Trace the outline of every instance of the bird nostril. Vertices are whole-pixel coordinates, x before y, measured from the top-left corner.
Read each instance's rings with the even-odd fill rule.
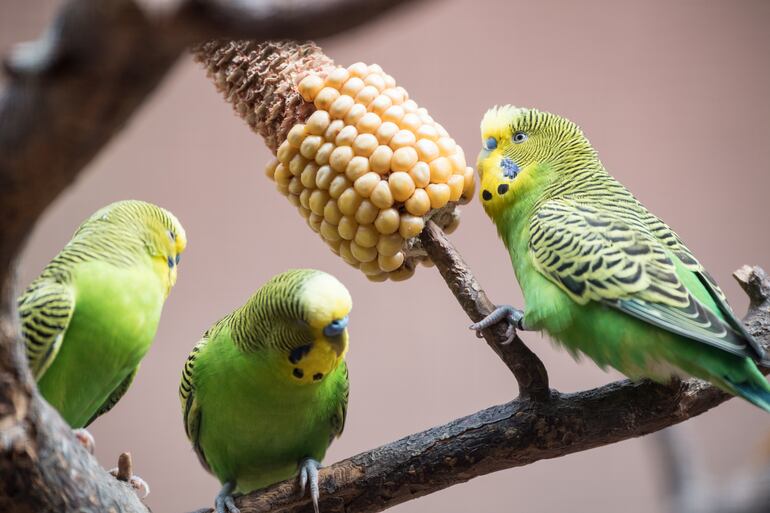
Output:
[[[485,189],[482,193],[482,198],[486,201],[488,201],[493,198],[491,192]]]

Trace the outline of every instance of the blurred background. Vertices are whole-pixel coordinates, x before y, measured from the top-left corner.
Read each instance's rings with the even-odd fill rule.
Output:
[[[20,286],[26,285],[70,238],[76,226],[93,211],[116,199],[135,198],[154,202],[173,211],[183,221],[191,241],[180,267],[179,281],[168,300],[156,339],[132,388],[115,409],[92,426],[99,462],[112,468],[120,451],[132,451],[136,470],[153,487],[147,503],[157,512],[184,512],[211,504],[220,485],[200,467],[184,434],[177,391],[181,368],[190,349],[212,323],[236,307],[272,275],[291,267],[317,267],[340,277],[354,297],[349,358],[352,388],[346,432],[327,455],[326,464],[494,404],[510,401],[516,394],[515,380],[490,349],[467,329],[469,322],[434,268],[419,268],[414,278],[402,283],[372,283],[330,252],[262,173],[270,155],[259,138],[232,111],[192,59],[185,55],[142,109],[43,216],[20,262]],[[743,313],[748,302],[730,274],[744,263],[770,266],[767,199],[770,186],[770,65],[770,4],[767,0],[615,1],[520,1],[446,0],[420,4],[321,44],[339,65],[361,61],[380,64],[461,143],[471,161],[480,145],[478,124],[487,107],[507,102],[562,113],[582,125],[609,170],[678,232],[723,286],[737,311]],[[661,471],[651,440],[643,438],[486,476],[392,509],[398,513],[424,512],[573,511],[651,513],[665,510],[658,481]],[[770,417],[744,402],[734,400],[686,424],[686,433],[717,480],[765,460]],[[494,302],[522,304],[507,254],[477,201],[463,207],[462,225],[451,237]],[[4,54],[13,43],[34,38],[51,22],[58,0],[1,0],[0,5],[0,49]],[[577,363],[537,334],[523,337],[548,365],[552,386],[563,392],[576,391],[618,379],[587,362]]]

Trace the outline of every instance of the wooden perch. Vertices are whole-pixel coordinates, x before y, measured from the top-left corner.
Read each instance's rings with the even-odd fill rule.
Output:
[[[19,338],[15,305],[14,262],[40,214],[124,125],[161,80],[187,46],[224,35],[254,38],[260,41],[277,38],[303,39],[329,36],[365,22],[405,0],[270,0],[180,0],[164,12],[150,12],[132,0],[70,0],[63,5],[56,19],[41,40],[17,46],[3,61],[7,77],[0,95],[0,511],[5,513],[80,512],[116,511],[134,513],[147,511],[128,486],[114,479],[81,447],[59,415],[38,396]]]
[[[545,400],[537,400],[530,393],[503,405],[499,405],[407,437],[336,463],[320,471],[321,498],[320,507],[323,512],[374,513],[492,472],[524,465],[618,442],[651,433],[694,417],[728,400],[731,396],[700,380],[690,379],[669,386],[625,380],[577,393],[561,394],[552,390]],[[431,254],[451,290],[474,291],[469,294],[456,294],[460,303],[472,316],[481,317],[490,305],[472,274],[445,236],[429,226],[421,237],[431,245]],[[239,498],[236,503],[243,513],[295,513],[313,511],[308,498],[300,498],[296,480],[292,479]],[[754,300],[746,320],[752,334],[767,348],[770,322],[770,281],[762,269],[755,267],[736,274],[739,283]],[[538,388],[548,383],[540,373],[528,378],[541,361],[523,345],[523,358],[531,358],[529,371],[509,364],[520,383],[539,383]],[[493,347],[505,338],[503,333],[492,333],[488,341]]]

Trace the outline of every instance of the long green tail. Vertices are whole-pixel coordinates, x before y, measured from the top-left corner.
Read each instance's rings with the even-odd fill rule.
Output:
[[[765,387],[754,382],[729,383],[735,396],[741,397],[766,411],[770,412],[770,391],[767,386],[767,382],[765,380]]]

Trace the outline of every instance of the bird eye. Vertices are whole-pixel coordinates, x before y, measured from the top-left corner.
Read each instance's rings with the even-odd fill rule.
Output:
[[[181,259],[181,254],[177,254],[175,258],[175,262],[177,266],[178,265]]]
[[[170,230],[166,232],[168,236],[171,241],[174,242],[176,241],[176,234]]]
[[[175,263],[175,261],[170,255],[167,259],[168,266],[169,268],[173,268]]]
[[[513,136],[512,138],[513,142],[517,144],[521,144],[522,143],[528,139],[528,135],[526,133],[522,132],[516,132]]]
[[[487,151],[491,151],[495,149],[497,146],[497,139],[493,137],[489,137],[485,142],[485,148]]]

